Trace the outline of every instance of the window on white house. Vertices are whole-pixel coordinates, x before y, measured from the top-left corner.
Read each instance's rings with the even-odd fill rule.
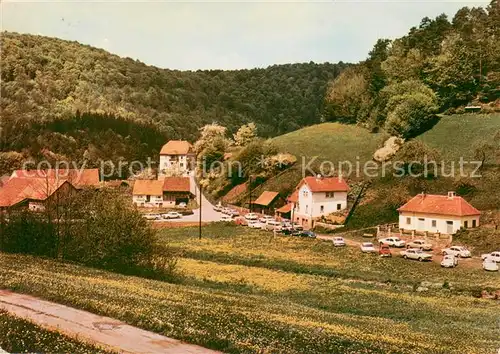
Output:
[[[324,213],[324,207],[322,204],[320,207],[320,212],[323,213]]]
[[[433,228],[437,227],[437,221],[436,220],[432,220],[432,227],[435,227]]]
[[[474,218],[474,220],[472,220],[472,226],[473,228],[477,227],[477,222]]]
[[[341,204],[337,204],[337,210],[341,210]]]
[[[306,205],[305,208],[305,213],[308,213],[308,205]]]
[[[406,219],[406,224],[409,225],[411,224],[411,219],[412,218],[408,217]]]
[[[464,228],[468,228],[468,221],[464,221]]]

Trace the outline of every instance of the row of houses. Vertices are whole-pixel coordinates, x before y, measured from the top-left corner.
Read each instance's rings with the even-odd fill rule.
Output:
[[[163,177],[157,180],[136,180],[133,187],[132,198],[133,204],[140,207],[155,207],[159,208],[164,207],[171,207],[183,203],[187,204],[193,196],[191,190],[190,179],[187,177]]]
[[[349,186],[342,178],[336,177],[324,178],[320,176],[310,176],[302,179],[293,192],[287,199],[287,203],[281,203],[278,193],[266,191],[254,202],[258,205],[257,211],[272,211],[280,216],[291,220],[306,227],[314,227],[315,223],[329,215],[344,211],[348,208],[348,198]],[[399,215],[399,229],[403,232],[416,232],[436,234],[454,234],[461,229],[475,228],[479,226],[481,212],[464,199],[450,191],[447,195],[434,195],[422,193],[414,197],[398,209]]]

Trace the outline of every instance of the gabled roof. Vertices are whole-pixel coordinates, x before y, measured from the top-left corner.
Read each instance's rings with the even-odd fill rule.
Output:
[[[270,191],[265,191],[252,203],[255,204],[261,205],[263,206],[267,206],[273,202],[279,195],[279,193]]]
[[[188,154],[191,150],[192,146],[189,142],[181,140],[172,140],[163,145],[163,146],[160,152],[160,155],[184,155]]]
[[[26,178],[32,179],[34,178],[43,179],[52,178],[50,179],[68,180],[73,185],[78,188],[87,187],[98,187],[100,182],[99,173],[99,169],[48,169],[46,170],[17,170],[12,173],[11,177]]]
[[[311,192],[345,192],[349,191],[349,187],[347,183],[340,177],[317,177],[309,176],[302,179],[302,180],[297,187],[298,190],[303,184],[307,184]]]
[[[163,181],[163,191],[170,192],[190,192],[190,181],[189,177],[165,177]]]
[[[480,215],[480,211],[475,208],[461,197],[457,196],[431,195],[425,194],[419,194],[411,199],[404,205],[397,210],[401,212],[409,212],[431,214],[454,216],[471,216]]]
[[[133,191],[133,195],[142,195],[163,196],[163,186],[164,180],[135,180]]]
[[[294,203],[298,202],[298,197],[299,197],[298,193],[298,189],[296,189],[288,198],[287,200],[290,202]]]
[[[25,200],[33,200],[44,201],[49,197],[65,183],[69,183],[68,181],[59,179],[44,178],[46,179],[38,178],[25,178],[11,177],[4,185],[1,190],[0,197],[0,207],[9,207],[19,203]]]

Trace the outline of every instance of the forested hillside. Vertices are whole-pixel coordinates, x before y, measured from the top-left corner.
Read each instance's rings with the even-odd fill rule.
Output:
[[[366,60],[346,70],[335,80],[331,83],[327,96],[328,119],[344,122],[360,124],[374,130],[382,128],[393,134],[411,138],[426,130],[435,123],[434,114],[440,112],[452,112],[461,113],[467,104],[483,105],[483,112],[500,110],[500,6],[498,0],[494,0],[485,8],[471,8],[465,7],[459,10],[450,21],[444,13],[433,19],[425,16],[418,27],[411,28],[408,34],[392,41],[381,38],[370,52]]]
[[[198,129],[205,124],[215,121],[227,127],[229,132],[233,132],[244,123],[255,121],[260,136],[275,136],[308,125],[320,122],[327,83],[336,76],[345,65],[309,63],[271,66],[265,69],[226,71],[221,70],[185,72],[156,68],[128,58],[121,58],[106,51],[77,43],[40,36],[2,32],[1,102],[3,127],[2,151],[23,151],[27,155],[39,156],[42,149],[78,160],[87,150],[106,150],[100,157],[128,157],[144,143],[151,154],[160,147],[156,138],[122,144],[123,139],[137,140],[127,133],[146,125],[166,140],[172,138],[194,140],[198,135]],[[81,125],[81,115],[92,115],[92,125]],[[112,148],[112,140],[117,140],[118,148]],[[104,145],[113,149],[100,149]]]

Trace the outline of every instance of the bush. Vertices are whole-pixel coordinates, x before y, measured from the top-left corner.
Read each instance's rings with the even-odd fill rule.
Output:
[[[62,213],[66,218],[60,217],[56,219],[49,213],[36,213],[26,212],[10,213],[0,229],[0,249],[7,252],[30,254],[73,261],[87,265],[111,270],[127,274],[144,275],[157,278],[172,277],[175,266],[175,258],[167,248],[158,246],[155,232],[146,221],[135,209],[131,208],[128,200],[118,192],[109,190],[81,192],[70,211],[67,205]]]

